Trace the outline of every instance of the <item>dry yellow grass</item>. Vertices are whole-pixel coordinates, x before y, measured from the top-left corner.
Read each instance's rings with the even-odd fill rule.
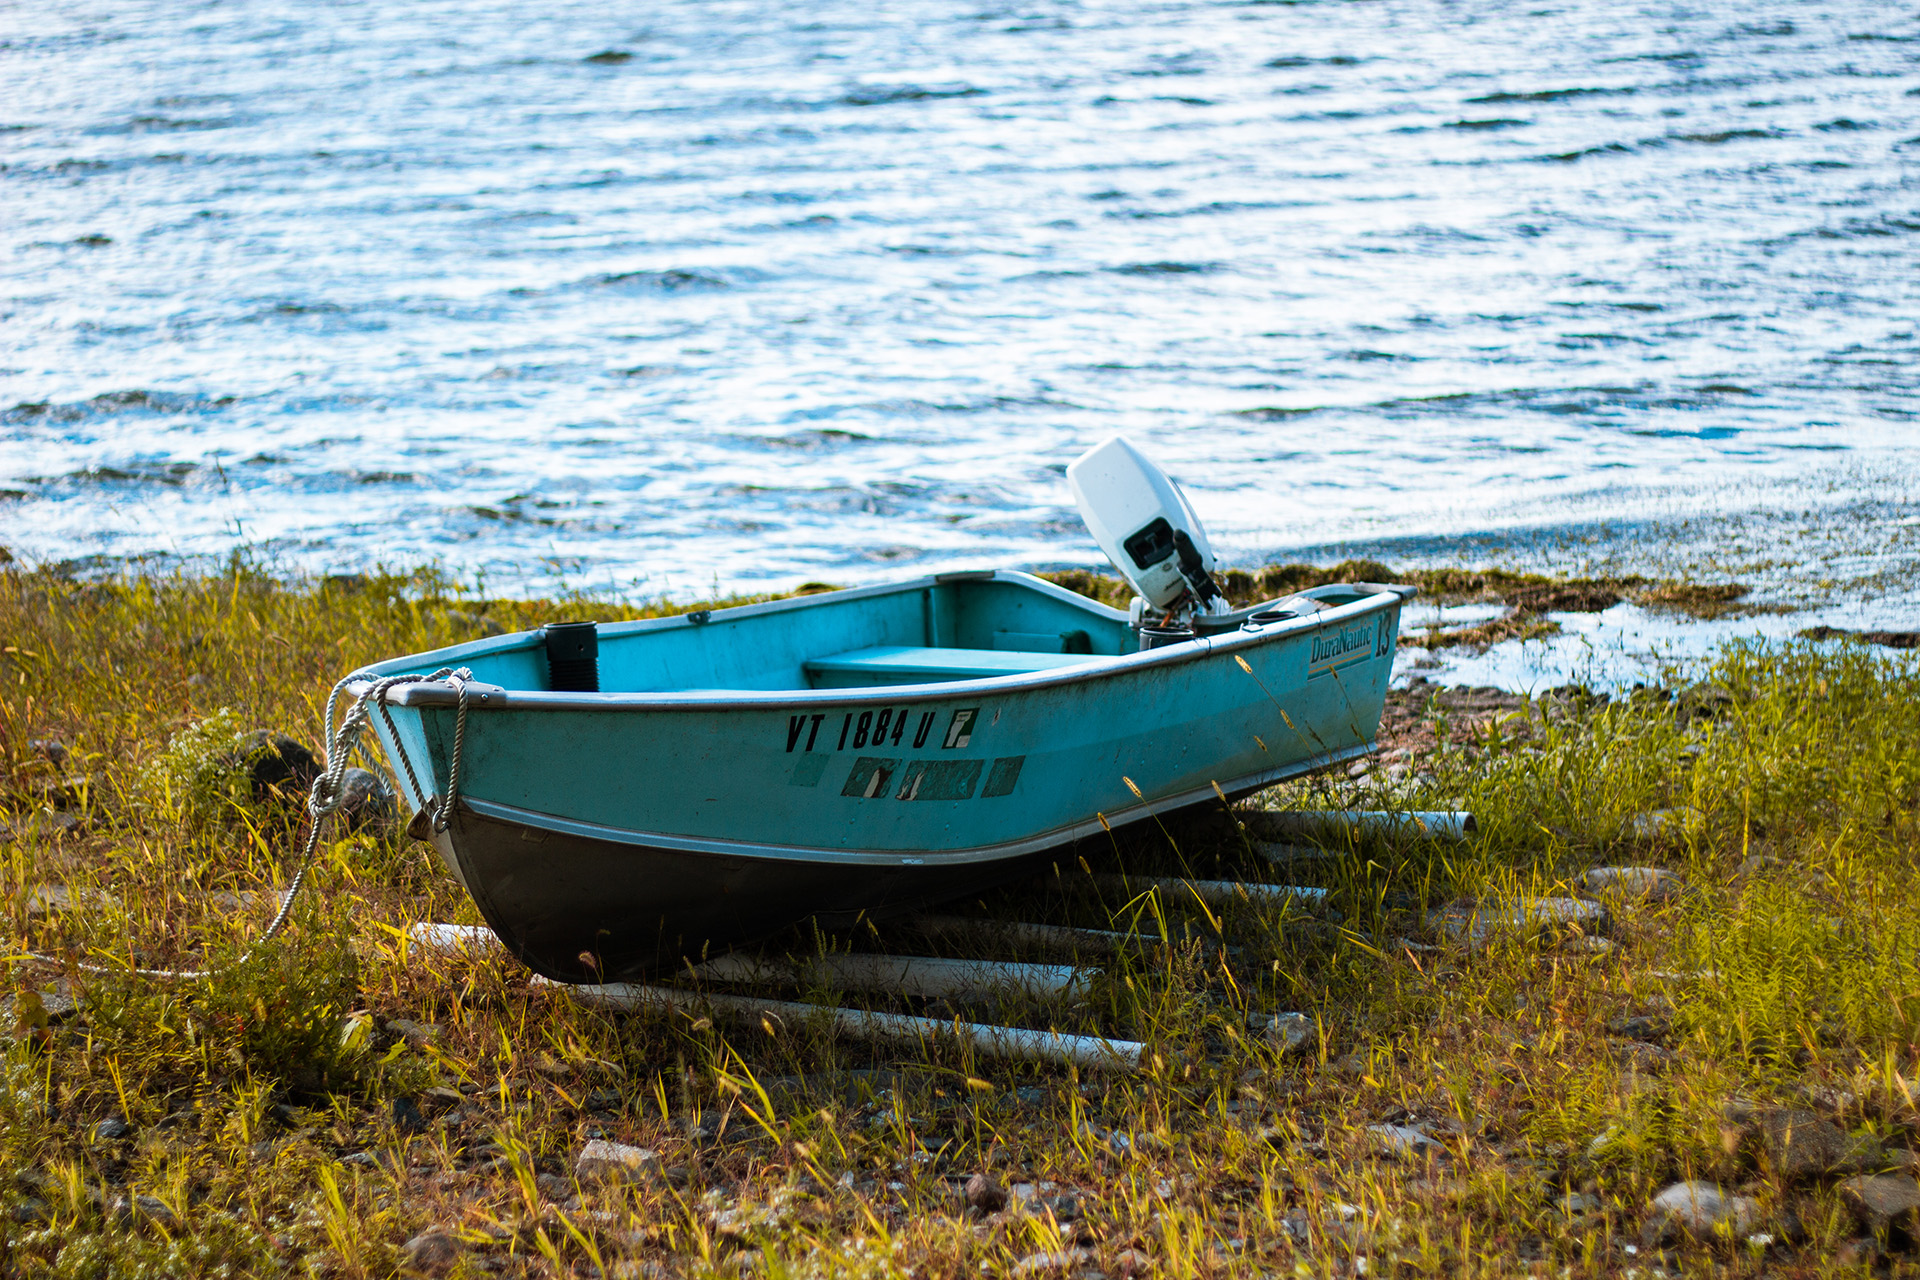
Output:
[[[295,929],[241,970],[207,983],[170,985],[15,962],[0,1108],[2,1272],[27,1276],[390,1275],[403,1265],[471,1275],[1160,1275],[1848,1273],[1911,1269],[1903,1227],[1855,1218],[1842,1179],[1912,1165],[1920,947],[1914,863],[1920,748],[1911,657],[1804,647],[1729,650],[1681,696],[1534,704],[1470,716],[1418,706],[1405,773],[1302,784],[1266,798],[1271,805],[1471,807],[1481,828],[1467,845],[1375,840],[1276,869],[1223,813],[1197,814],[1082,849],[1086,867],[1195,877],[1260,876],[1328,887],[1339,923],[1245,905],[1215,916],[1181,900],[1101,898],[1073,859],[984,903],[1012,918],[1135,930],[1170,941],[1109,962],[1083,1004],[936,1005],[938,1016],[996,1017],[1143,1040],[1152,1050],[1141,1073],[1107,1076],[978,1061],[943,1043],[889,1049],[838,1041],[812,1026],[745,1026],[688,1013],[610,1016],[533,985],[508,958],[423,956],[399,932],[412,920],[474,921],[471,908],[425,848],[391,832],[331,832]],[[580,602],[479,602],[433,576],[283,583],[237,566],[224,575],[87,585],[20,570],[0,576],[0,750],[9,838],[0,907],[15,944],[113,963],[233,958],[266,917],[299,831],[292,806],[160,767],[170,742],[217,713],[317,742],[319,699],[355,664],[578,611]],[[1609,939],[1500,931],[1471,945],[1430,924],[1428,910],[1568,895],[1588,866],[1624,862],[1668,869],[1683,889],[1658,901],[1615,902]],[[1697,1237],[1662,1230],[1650,1197],[1690,1177],[1756,1202],[1741,1230]],[[655,1151],[663,1176],[630,1184],[577,1183],[573,1161],[596,1135]],[[1802,1168],[1766,1127],[1786,1107],[1835,1127],[1845,1169]],[[779,945],[921,948],[924,941],[885,927],[832,939],[797,933]],[[968,1209],[966,1178],[1032,1191],[1011,1209]],[[1264,1027],[1281,1010],[1307,1014],[1313,1035],[1291,1052]]]

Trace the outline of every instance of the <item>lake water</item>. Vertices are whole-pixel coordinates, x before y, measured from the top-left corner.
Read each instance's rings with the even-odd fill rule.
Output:
[[[1888,3],[1692,4],[1333,3],[660,0],[642,7],[555,3],[97,4],[0,6],[0,543],[34,559],[216,553],[246,542],[285,564],[327,570],[436,560],[514,591],[562,567],[573,582],[677,594],[883,578],[962,565],[1095,563],[1061,476],[1068,460],[1111,432],[1127,432],[1184,481],[1226,558],[1243,563],[1363,546],[1435,555],[1467,538],[1844,504],[1875,476],[1880,515],[1898,523],[1920,432],[1920,17]]]

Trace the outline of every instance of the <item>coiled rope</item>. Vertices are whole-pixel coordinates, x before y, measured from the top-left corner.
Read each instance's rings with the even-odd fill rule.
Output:
[[[236,970],[283,931],[291,917],[295,901],[305,883],[325,824],[342,808],[344,775],[371,722],[372,708],[376,708],[396,748],[394,753],[423,815],[428,815],[433,833],[446,831],[457,801],[468,706],[468,684],[473,678],[470,668],[442,668],[428,675],[406,674],[376,678],[369,672],[357,672],[340,680],[330,692],[325,708],[326,770],[311,784],[307,798],[308,828],[295,873],[273,920],[234,962],[214,969],[186,970],[75,963],[81,972],[177,980],[205,980]],[[455,687],[457,702],[455,735],[446,796],[437,799],[422,788],[404,751],[397,749],[399,735],[385,700],[386,692],[397,685],[446,681]],[[357,681],[369,681],[368,687],[356,698],[334,729],[335,710],[347,686]],[[58,966],[69,962],[58,957],[23,950],[21,957]]]

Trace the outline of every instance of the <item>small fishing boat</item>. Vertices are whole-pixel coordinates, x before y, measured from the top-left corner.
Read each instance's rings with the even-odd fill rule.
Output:
[[[1403,605],[1412,587],[1360,583],[1321,587],[1251,608],[1230,610],[1210,583],[1210,552],[1171,481],[1144,498],[1158,513],[1144,523],[1124,510],[1094,531],[1142,593],[1130,615],[1015,570],[944,573],[903,582],[635,622],[559,624],[379,663],[346,687],[357,696],[383,681],[373,725],[415,816],[410,829],[431,841],[505,945],[533,969],[555,980],[601,982],[645,976],[767,935],[813,916],[830,923],[921,908],[1007,879],[1079,841],[1171,809],[1238,796],[1366,753],[1378,728]],[[1121,467],[1152,468],[1122,441]],[[461,674],[401,681],[394,677],[451,668]],[[1149,572],[1171,558],[1176,576]]]

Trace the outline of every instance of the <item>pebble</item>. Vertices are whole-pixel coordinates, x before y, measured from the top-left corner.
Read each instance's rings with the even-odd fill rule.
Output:
[[[1839,1183],[1837,1188],[1842,1200],[1866,1226],[1877,1230],[1896,1225],[1911,1231],[1920,1220],[1920,1182],[1906,1174],[1884,1174],[1849,1178]]]
[[[1313,1019],[1300,1012],[1285,1012],[1274,1015],[1267,1023],[1264,1033],[1267,1042],[1279,1057],[1288,1057],[1318,1046],[1319,1036]]]
[[[1626,834],[1638,841],[1663,841],[1680,837],[1699,820],[1692,815],[1692,810],[1654,810],[1648,814],[1636,814],[1626,820]]]
[[[984,1214],[996,1212],[1006,1207],[1009,1198],[1006,1189],[996,1181],[984,1173],[976,1173],[965,1183],[964,1198],[967,1206]]]
[[[1641,1073],[1654,1073],[1676,1061],[1679,1056],[1663,1046],[1636,1041],[1612,1045],[1612,1055],[1619,1065]]]
[[[1604,1208],[1604,1203],[1599,1196],[1587,1193],[1570,1193],[1562,1196],[1558,1203],[1558,1207],[1561,1213],[1571,1218],[1599,1212]]]
[[[391,1019],[386,1024],[386,1030],[414,1048],[423,1048],[438,1041],[443,1033],[438,1025],[423,1024],[407,1019]]]
[[[396,1128],[405,1133],[420,1133],[426,1128],[426,1117],[412,1098],[400,1094],[392,1099],[392,1119]]]
[[[1375,1124],[1368,1127],[1366,1131],[1375,1149],[1382,1154],[1404,1157],[1419,1157],[1439,1148],[1430,1136],[1416,1128],[1393,1124]]]
[[[1580,886],[1585,892],[1602,899],[1627,901],[1632,900],[1661,901],[1671,896],[1681,886],[1678,877],[1663,869],[1639,866],[1610,866],[1591,869],[1581,877]]]
[[[360,768],[349,768],[343,772],[340,787],[340,802],[339,815],[349,829],[384,827],[394,821],[398,811],[394,795],[384,780],[372,771]]]
[[[110,1117],[97,1123],[93,1129],[93,1138],[102,1141],[116,1141],[131,1137],[133,1131],[126,1121],[118,1117]]]
[[[256,729],[239,738],[228,759],[247,771],[256,798],[267,798],[273,790],[305,792],[322,771],[314,753],[303,744],[283,734],[272,733],[264,729]]]
[[[65,1021],[77,1014],[79,1007],[77,1001],[71,997],[53,990],[28,990],[0,1001],[0,1034],[11,1028],[23,1032],[40,1030]]]
[[[1790,1181],[1833,1172],[1858,1171],[1867,1160],[1878,1154],[1877,1144],[1849,1137],[1838,1125],[1811,1110],[1780,1108],[1742,1114],[1735,1110],[1722,1130],[1722,1141],[1729,1154],[1759,1155],[1776,1177]]]
[[[1670,1030],[1670,1020],[1660,1015],[1628,1015],[1611,1019],[1606,1026],[1610,1034],[1621,1036],[1631,1040],[1653,1043],[1665,1040]]]
[[[402,1247],[403,1264],[407,1271],[436,1277],[448,1274],[458,1263],[466,1248],[454,1236],[436,1227],[408,1239]]]
[[[1037,1253],[1025,1256],[1014,1264],[1008,1274],[1017,1278],[1068,1274],[1080,1268],[1093,1266],[1097,1256],[1091,1249],[1075,1248]]]
[[[1497,934],[1574,933],[1598,934],[1608,932],[1612,919],[1604,906],[1588,900],[1559,897],[1543,897],[1505,906],[1482,906],[1454,905],[1436,910],[1428,915],[1428,927],[1452,940],[1477,945]]]
[[[1714,1184],[1697,1181],[1672,1183],[1653,1198],[1650,1206],[1658,1220],[1654,1225],[1671,1225],[1703,1238],[1721,1230],[1742,1236],[1758,1221],[1759,1211],[1757,1203],[1749,1197],[1727,1193]]]
[[[108,1207],[108,1217],[118,1221],[147,1221],[168,1227],[178,1225],[177,1216],[164,1202],[154,1196],[121,1194],[114,1197]]]
[[[662,1163],[653,1151],[601,1139],[587,1141],[576,1162],[575,1173],[582,1180],[627,1182],[659,1179],[662,1175]]]
[[[36,916],[106,908],[112,904],[112,897],[100,891],[86,888],[76,889],[56,884],[37,887],[29,898],[28,914]]]

